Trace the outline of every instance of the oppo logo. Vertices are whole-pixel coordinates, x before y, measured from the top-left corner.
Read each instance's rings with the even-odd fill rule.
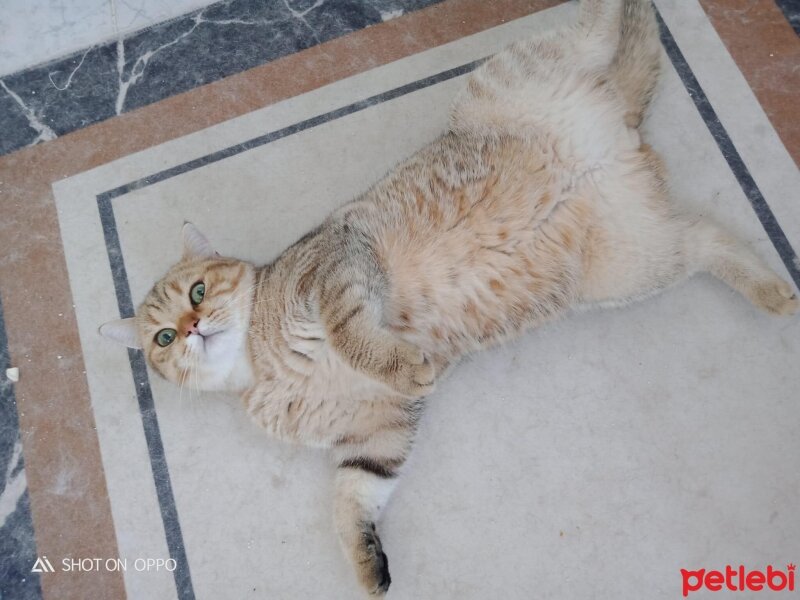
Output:
[[[742,564],[736,569],[729,565],[725,567],[725,571],[700,569],[693,571],[681,569],[683,584],[683,596],[687,597],[689,593],[704,589],[711,591],[727,590],[732,591],[758,591],[767,590],[776,591],[795,591],[795,564],[788,564],[785,571],[776,569],[771,565],[767,566],[766,571],[753,570],[748,572]]]

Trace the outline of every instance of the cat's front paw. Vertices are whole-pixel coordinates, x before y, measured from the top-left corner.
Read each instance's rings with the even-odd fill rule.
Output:
[[[361,584],[368,593],[374,596],[381,597],[385,595],[391,583],[391,579],[388,568],[388,559],[382,549],[381,541],[376,531],[374,523],[367,523],[364,528],[356,558],[356,566]]]
[[[397,347],[391,370],[389,381],[391,386],[398,392],[409,397],[416,398],[424,396],[433,391],[435,383],[435,369],[433,365],[420,349],[410,344],[403,343]]]

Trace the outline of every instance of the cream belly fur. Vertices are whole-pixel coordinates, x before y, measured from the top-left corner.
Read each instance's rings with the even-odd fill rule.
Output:
[[[189,378],[201,388],[239,391],[252,420],[280,439],[329,448],[337,465],[333,517],[340,542],[365,592],[381,596],[392,582],[376,524],[410,453],[425,398],[446,369],[465,354],[498,343],[574,309],[624,304],[646,297],[697,272],[707,272],[727,283],[769,314],[789,315],[799,308],[794,290],[739,241],[710,221],[682,213],[670,203],[665,170],[658,156],[641,140],[639,128],[655,87],[662,53],[653,9],[648,0],[583,0],[577,25],[552,35],[512,45],[475,71],[454,103],[449,131],[399,166],[359,198],[343,206],[269,265],[261,267],[218,256],[194,226],[184,226],[184,256],[150,292],[133,319],[107,323],[100,329],[106,336],[143,349],[152,369],[181,386]]]

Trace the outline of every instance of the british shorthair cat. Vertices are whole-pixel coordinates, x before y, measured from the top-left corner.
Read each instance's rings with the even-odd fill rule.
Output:
[[[564,31],[513,44],[473,72],[453,105],[449,129],[359,197],[339,209],[270,264],[261,266],[217,255],[205,237],[189,224],[183,228],[184,256],[149,292],[133,318],[104,324],[102,334],[143,351],[150,367],[168,380],[204,389],[238,391],[252,419],[277,438],[330,449],[336,461],[335,524],[343,547],[366,591],[384,595],[391,581],[376,524],[409,454],[426,396],[442,373],[467,353],[490,347],[579,307],[621,305],[645,298],[697,272],[710,272],[770,314],[789,315],[799,308],[793,289],[739,241],[707,219],[684,214],[671,204],[660,157],[642,140],[639,128],[656,84],[662,52],[653,8],[648,0],[582,0],[577,23]]]

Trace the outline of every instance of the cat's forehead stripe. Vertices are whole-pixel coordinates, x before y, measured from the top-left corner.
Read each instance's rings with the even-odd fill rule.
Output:
[[[165,294],[164,287],[165,287],[163,282],[158,282],[153,288],[151,293],[154,301],[162,304],[166,302],[167,298]]]

